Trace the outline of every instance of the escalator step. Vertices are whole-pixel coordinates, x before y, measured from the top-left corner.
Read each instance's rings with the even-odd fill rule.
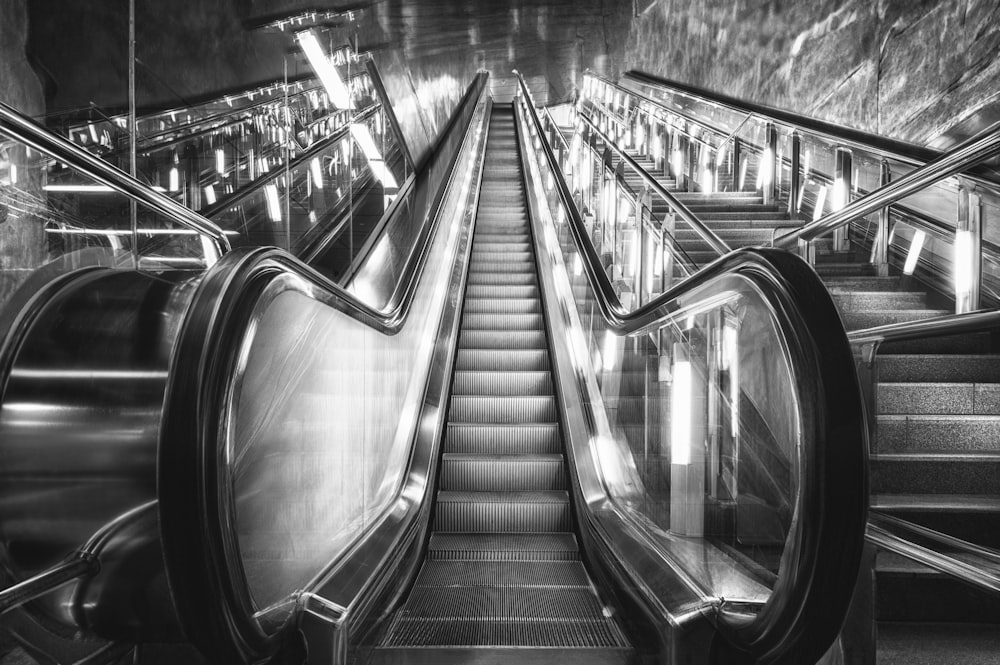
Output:
[[[432,654],[433,662],[440,663],[449,662],[511,662],[512,654],[503,654],[507,660],[483,660],[489,653],[483,654],[482,646],[518,647],[517,653],[526,653],[525,647],[546,647],[546,652],[524,662],[572,662],[580,665],[626,663],[635,660],[618,626],[608,620],[522,620],[503,622],[474,616],[470,618],[398,619],[384,645],[388,647],[399,645],[422,647],[431,646],[459,647],[464,646],[479,647],[470,654],[459,652],[459,660],[442,661],[453,649],[447,649],[447,654]],[[587,647],[603,647],[590,660],[575,650]],[[621,659],[612,659],[608,653],[609,646],[621,648]],[[553,648],[573,648],[574,652],[552,653]],[[555,660],[561,656],[568,660]]]
[[[510,277],[517,275],[528,275],[534,280],[536,278],[534,265],[531,261],[514,257],[507,259],[502,255],[491,254],[488,261],[485,260],[475,263],[469,272],[470,278],[474,275],[505,273]]]
[[[438,495],[435,514],[435,530],[454,532],[562,532],[570,530],[572,526],[568,494],[564,491],[478,492],[456,491],[440,491]]]
[[[547,341],[544,331],[489,331],[470,330],[461,332],[459,339],[459,348],[468,349],[547,349]],[[504,311],[497,306],[490,305],[491,309],[486,311]],[[504,301],[486,301],[490,303],[502,302]],[[472,302],[467,301],[467,306]],[[515,311],[521,307],[515,307]],[[519,302],[511,299],[515,303]]]
[[[482,297],[493,298],[535,298],[539,297],[538,286],[526,286],[510,285],[506,286],[498,285],[489,285],[477,284],[467,286],[466,298],[478,298]]]
[[[560,453],[562,447],[557,423],[517,425],[483,425],[449,424],[444,445],[445,452],[482,454],[537,454]]]
[[[443,490],[499,491],[552,490],[567,489],[563,456],[559,454],[545,455],[480,455],[461,453],[444,453],[439,484]]]
[[[544,349],[518,350],[514,351],[499,349],[459,349],[455,367],[456,371],[547,371],[550,367],[548,352]]]
[[[603,621],[603,607],[595,593],[588,587],[548,588],[444,587],[415,587],[403,617],[412,618],[461,619],[475,617],[481,622],[520,621],[535,619],[556,620],[580,620]]]
[[[490,285],[509,286],[514,285],[533,286],[537,284],[537,278],[534,272],[528,273],[517,273],[513,274],[505,272],[477,272],[470,269],[468,280],[468,284],[473,285]]]
[[[505,424],[558,422],[554,396],[509,396],[505,397],[483,396],[453,396],[450,401],[449,421],[460,423],[500,423]]]
[[[467,330],[544,330],[544,323],[541,314],[519,314],[513,315],[479,314],[463,314],[461,326]],[[515,275],[507,274],[508,279]]]
[[[450,586],[489,587],[576,587],[589,588],[589,579],[581,561],[503,561],[431,560],[425,564],[416,582],[417,586],[432,587]]]
[[[429,559],[434,560],[472,560],[519,561],[580,560],[580,554],[575,535],[571,533],[433,533],[429,543]]]

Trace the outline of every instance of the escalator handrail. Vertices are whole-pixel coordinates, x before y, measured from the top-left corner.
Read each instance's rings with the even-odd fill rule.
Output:
[[[678,214],[709,246],[719,257],[729,253],[731,249],[723,240],[692,213],[673,193],[668,190],[645,170],[642,166],[597,126],[588,114],[581,112],[579,116],[602,141],[614,151],[628,164],[630,168],[640,176],[647,186],[668,203]]]
[[[1000,309],[994,309],[947,315],[916,320],[892,323],[861,330],[848,332],[848,338],[851,343],[857,345],[873,344],[877,346],[882,343],[979,332],[1000,328]]]
[[[1000,126],[995,125],[932,161],[850,203],[843,208],[789,233],[775,238],[774,247],[792,248],[800,241],[809,241],[846,225],[862,217],[878,211],[944,179],[967,170],[1000,152]]]
[[[802,463],[802,479],[795,507],[800,516],[794,540],[786,549],[782,559],[796,564],[783,568],[771,596],[757,617],[726,612],[723,604],[718,614],[721,631],[739,648],[766,662],[793,662],[805,653],[818,659],[817,646],[827,647],[841,631],[839,621],[831,621],[831,613],[842,620],[849,606],[860,565],[868,503],[867,456],[867,432],[856,372],[833,358],[850,357],[850,351],[836,307],[816,275],[801,259],[779,249],[740,249],[719,258],[643,306],[627,313],[622,307],[586,233],[586,228],[549,145],[541,140],[541,147],[555,180],[584,269],[605,322],[616,334],[626,334],[670,322],[680,296],[722,275],[738,272],[767,283],[787,315],[804,312],[799,326],[786,334],[805,348],[826,348],[815,356],[814,377],[800,388],[815,397],[816,422],[822,422],[822,431]],[[520,98],[537,135],[545,135],[524,79],[518,73]]]
[[[869,517],[866,538],[879,547],[934,569],[986,591],[995,593],[1000,592],[1000,561],[996,552],[984,549],[973,544],[886,514],[874,513]],[[936,546],[965,555],[964,560],[917,543],[916,539],[933,541]],[[900,536],[899,531],[906,532],[909,537]]]
[[[151,188],[65,138],[45,129],[8,105],[0,102],[0,131],[14,139],[84,174],[97,182],[110,188],[175,222],[213,240],[221,255],[230,251],[231,245],[224,231],[210,220]]]
[[[402,330],[432,249],[434,229],[440,228],[440,196],[426,213],[419,242],[403,270],[400,296],[384,310],[376,310],[293,256],[275,247],[249,247],[232,250],[205,274],[187,314],[171,362],[164,411],[163,440],[185,442],[181,445],[161,445],[159,458],[161,521],[164,529],[184,529],[202,541],[193,549],[202,555],[191,556],[191,542],[163,539],[168,574],[173,574],[175,601],[189,636],[196,644],[228,656],[229,662],[245,662],[273,646],[279,632],[267,632],[254,620],[253,602],[240,577],[243,565],[229,546],[233,524],[222,523],[202,507],[205,500],[233,501],[219,474],[217,454],[218,424],[226,418],[221,411],[236,378],[232,374],[249,317],[267,288],[277,279],[288,278],[294,282],[294,290],[389,336]],[[452,122],[435,147],[450,166],[439,186],[443,191],[463,175],[454,172],[455,158],[444,149],[452,144],[456,156],[465,147],[473,112],[466,123]],[[471,103],[473,110],[487,92],[487,73],[478,73],[452,117],[462,117]],[[455,146],[447,140],[452,131],[464,132]]]

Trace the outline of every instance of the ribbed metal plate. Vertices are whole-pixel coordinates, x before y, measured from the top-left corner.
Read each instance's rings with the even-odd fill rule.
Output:
[[[440,483],[443,490],[495,491],[552,490],[567,489],[563,455],[475,455],[463,453],[446,453],[443,460]]]
[[[475,371],[540,371],[549,369],[549,358],[547,349],[535,349],[514,351],[498,349],[459,349],[456,361],[456,371],[468,370]]]
[[[460,618],[476,617],[481,621],[513,621],[537,619],[576,619],[603,620],[603,606],[592,589],[575,587],[424,587],[416,586],[413,591],[404,611],[406,618]]]
[[[532,454],[561,453],[562,447],[558,424],[513,425],[483,425],[449,424],[444,445],[444,452],[496,454]]]
[[[452,396],[450,404],[449,421],[465,423],[496,423],[501,424],[524,423],[557,422],[557,416],[554,396],[519,396],[505,397],[483,396]]]
[[[573,587],[590,588],[590,582],[582,563],[578,561],[475,561],[453,560],[432,560],[426,562],[415,584],[423,587],[439,586],[528,587]]]
[[[514,349],[526,350],[547,348],[547,339],[544,331],[470,331],[461,331],[459,339],[459,348],[472,349],[501,349],[505,350]],[[520,301],[511,299],[519,309]],[[486,302],[495,303],[504,301],[492,300]],[[522,390],[526,394],[530,394],[530,390]],[[490,391],[481,394],[496,394]],[[471,304],[467,301],[467,307]]]
[[[463,314],[461,326],[465,329],[492,330],[541,330],[545,328],[541,314],[498,315],[492,314]],[[514,277],[510,274],[506,274],[507,278]]]
[[[440,491],[436,506],[434,529],[438,531],[463,532],[528,532],[567,531],[571,529],[572,523],[567,492],[553,491],[523,492],[458,492]]]
[[[484,297],[495,298],[537,298],[539,294],[537,286],[510,285],[468,285],[466,293],[466,298],[473,298]]]
[[[525,560],[529,561],[562,560],[579,560],[580,554],[575,535],[571,533],[433,533],[429,545],[429,558],[435,560],[482,560],[505,561]]]
[[[553,395],[553,387],[550,373],[546,371],[518,372],[459,371],[455,373],[452,388],[453,394],[462,395],[490,395],[495,396],[518,395]],[[463,335],[460,339],[461,344],[464,338],[465,346],[473,346],[483,348],[488,345],[489,339],[467,338]],[[532,332],[513,333],[471,332],[464,335],[534,335],[541,334]],[[529,342],[528,349],[532,346]]]
[[[487,622],[477,618],[455,619],[401,619],[393,627],[392,633],[387,637],[385,646],[487,646],[573,648],[594,647],[629,647],[627,642],[615,623],[604,620],[530,620],[500,623]]]
[[[470,270],[468,278],[468,284],[473,285],[479,284],[486,285],[537,285],[537,278],[535,272],[511,274],[506,272],[475,272]]]
[[[492,255],[491,260],[487,261],[477,262],[470,270],[470,274],[499,272],[529,274],[533,276],[536,274],[534,263],[530,261],[514,260],[506,260]]]

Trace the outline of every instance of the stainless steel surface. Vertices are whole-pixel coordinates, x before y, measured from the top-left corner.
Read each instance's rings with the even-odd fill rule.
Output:
[[[897,553],[909,559],[990,592],[1000,593],[1000,564],[995,557],[984,556],[973,547],[958,550],[958,554],[946,554],[941,551],[940,546],[955,548],[955,539],[946,537],[943,542],[937,542],[937,548],[920,544],[916,542],[922,538],[934,541],[933,532],[928,534],[926,529],[911,530],[904,522],[875,514],[870,519],[866,532],[867,539],[874,544],[888,551]]]
[[[0,593],[0,614],[7,612],[56,589],[66,583],[79,578],[92,576],[99,568],[97,561],[86,555],[73,555],[55,566],[31,578],[3,589]]]
[[[840,210],[809,224],[798,230],[775,239],[774,247],[792,248],[800,241],[809,241],[901,200],[943,179],[965,171],[1000,152],[1000,129],[993,129],[968,142],[857,200],[853,201]]]
[[[919,339],[992,330],[1000,326],[1000,310],[989,310],[900,322],[849,332],[848,337],[851,343],[856,345],[879,344],[886,342]]]
[[[596,125],[588,115],[581,113],[579,117],[584,120],[594,133],[623,160],[627,163],[632,170],[639,175],[649,188],[668,203],[671,208],[703,239],[707,242],[713,251],[719,256],[727,254],[732,250],[722,239],[702,222],[671,192],[665,188],[622,149]]]
[[[84,173],[98,182],[139,202],[153,210],[213,240],[222,254],[230,250],[229,240],[221,229],[211,222],[165,196],[150,189],[135,179],[109,165],[104,161],[70,142],[41,128],[7,105],[0,103],[0,129],[4,134]]]
[[[91,270],[58,278],[6,335],[0,366],[3,370],[3,405],[0,415],[0,526],[6,546],[4,564],[18,580],[34,575],[81,548],[115,518],[156,499],[155,476],[158,426],[172,344],[197,283],[124,271]],[[108,608],[94,604],[94,599],[131,587],[137,601],[150,581],[141,566],[123,575],[98,575],[91,580],[68,584],[34,603],[38,611],[69,627],[84,619],[99,632],[117,630],[96,617]],[[102,557],[130,559],[135,539],[102,541]],[[135,606],[121,603],[118,611],[131,612]],[[158,539],[154,521],[150,526],[153,541]],[[148,627],[136,624],[139,633]]]

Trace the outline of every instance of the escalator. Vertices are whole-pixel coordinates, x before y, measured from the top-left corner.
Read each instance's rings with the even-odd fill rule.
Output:
[[[0,350],[6,384],[0,414],[0,531],[13,554],[3,564],[38,597],[23,612],[40,620],[33,633],[16,626],[10,633],[39,662],[177,661],[209,663],[524,662],[818,663],[836,638],[858,570],[866,489],[861,404],[845,337],[832,301],[799,259],[784,252],[739,251],[641,308],[622,309],[542,142],[532,108],[491,105],[481,74],[466,95],[405,206],[414,216],[388,225],[348,291],[278,248],[236,249],[198,277],[91,268],[54,277],[3,322],[12,332]],[[26,590],[0,590],[3,609],[20,609]],[[741,486],[743,504],[726,495],[725,482]],[[98,648],[78,656],[79,634]]]
[[[522,662],[535,649],[546,662],[624,662],[633,654],[628,638],[606,609],[582,560],[577,539],[549,356],[549,352],[511,107],[493,107],[460,331],[432,528],[426,556],[411,593],[393,617],[368,662],[465,662],[472,657],[488,657],[493,662]]]

